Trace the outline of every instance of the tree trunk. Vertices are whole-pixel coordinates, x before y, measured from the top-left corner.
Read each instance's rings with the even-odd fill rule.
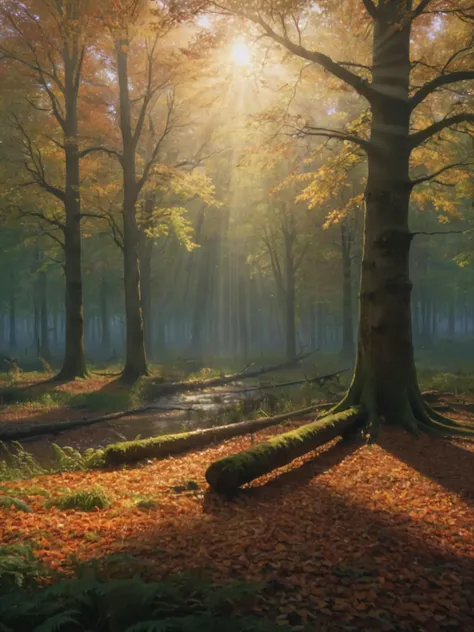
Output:
[[[180,453],[190,449],[194,449],[237,436],[257,432],[266,428],[277,425],[288,419],[295,419],[312,414],[318,407],[312,406],[307,408],[271,417],[265,417],[253,420],[184,433],[154,437],[147,439],[109,445],[104,451],[104,463],[108,466],[132,463],[151,458],[165,458],[172,454]]]
[[[144,375],[148,375],[148,369],[145,348],[140,288],[139,256],[138,252],[139,244],[139,229],[137,224],[136,209],[139,192],[136,171],[136,149],[137,141],[132,132],[132,124],[131,103],[129,89],[128,56],[129,40],[121,39],[115,43],[120,99],[120,123],[123,147],[122,167],[123,173],[123,206],[122,210],[123,224],[123,250],[126,326],[126,353],[123,377],[128,381],[133,381]]]
[[[47,272],[43,270],[39,272],[38,279],[39,308],[40,314],[40,343],[39,354],[44,360],[49,361],[51,357],[49,342],[48,304],[47,287]]]
[[[213,463],[206,471],[206,480],[213,490],[220,493],[232,493],[241,486],[257,478],[289,463],[299,457],[330,441],[336,437],[352,429],[365,420],[365,413],[361,407],[355,407],[341,413],[326,416],[319,420],[291,432],[284,433],[232,456],[221,459]]]
[[[285,327],[286,359],[294,358],[296,354],[296,330],[295,303],[296,299],[295,276],[295,266],[293,248],[295,236],[295,229],[293,223],[289,229],[287,226],[283,232],[284,236],[285,254],[285,285],[284,289],[285,311]],[[294,219],[292,214],[290,214],[290,222]]]
[[[341,224],[341,248],[343,287],[342,296],[343,327],[342,336],[342,356],[346,358],[353,358],[355,349],[354,344],[353,317],[352,292],[352,237],[350,229],[344,220]]]
[[[152,357],[153,335],[152,304],[152,287],[151,270],[154,241],[147,236],[143,230],[140,230],[140,246],[139,250],[140,272],[140,284],[142,300],[143,323],[144,331],[145,346],[147,357]]]
[[[368,408],[371,425],[376,428],[380,418],[402,425],[418,434],[428,417],[417,383],[412,340],[410,301],[412,286],[409,276],[409,253],[412,236],[407,225],[411,185],[409,174],[410,145],[409,140],[410,119],[409,94],[410,70],[410,42],[411,22],[406,18],[407,2],[393,1],[378,5],[373,38],[373,87],[378,94],[372,106],[371,143],[368,159],[368,178],[366,192],[365,233],[360,296],[360,313],[357,360],[353,381],[342,407],[363,403]]]
[[[10,284],[9,307],[9,350],[15,351],[17,347],[16,326],[16,282],[15,277],[13,271],[10,275]]]
[[[78,147],[78,134],[77,103],[81,65],[79,48],[76,42],[70,52],[65,45],[64,60],[65,86],[65,103],[66,115],[64,124],[65,178],[65,192],[64,196],[65,218],[64,234],[65,276],[65,350],[62,368],[58,376],[61,379],[71,379],[88,376],[85,357],[84,338],[83,292],[81,262],[81,212],[80,189],[80,163]]]
[[[101,342],[101,349],[104,359],[108,359],[110,356],[111,345],[110,334],[110,328],[108,302],[108,294],[109,296],[108,285],[104,273],[102,273],[101,283],[100,302]]]

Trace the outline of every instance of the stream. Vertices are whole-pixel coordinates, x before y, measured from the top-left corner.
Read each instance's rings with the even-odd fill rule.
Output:
[[[62,447],[70,446],[82,452],[89,448],[100,449],[112,443],[207,428],[233,422],[232,413],[238,406],[250,414],[261,406],[265,396],[259,391],[242,383],[211,388],[204,391],[182,393],[162,398],[150,403],[157,409],[138,415],[128,416],[86,427],[68,430],[54,435],[46,435],[21,441],[25,448],[42,462],[47,462],[52,457],[51,444],[56,443]]]

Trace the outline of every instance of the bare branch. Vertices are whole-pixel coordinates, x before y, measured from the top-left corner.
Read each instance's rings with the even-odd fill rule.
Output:
[[[143,172],[137,183],[137,192],[140,192],[147,181],[151,170],[158,158],[159,152],[163,142],[170,132],[172,128],[172,114],[174,110],[175,102],[174,92],[168,98],[168,109],[164,128],[161,135],[156,142],[150,158],[145,165]]]
[[[108,148],[104,146],[95,146],[84,149],[78,155],[80,159],[83,158],[92,153],[98,152],[102,152],[115,157],[122,163],[122,155],[118,151]]]
[[[425,231],[420,231],[412,232],[410,233],[411,237],[412,238],[418,235],[425,235],[430,236],[439,235],[462,234],[468,234],[474,231],[474,229],[469,229],[465,230],[460,230],[438,231],[429,232]]]
[[[372,87],[369,82],[336,62],[328,56],[320,52],[309,50],[276,32],[272,27],[259,16],[255,17],[248,15],[243,16],[259,25],[264,30],[265,34],[291,52],[300,57],[317,64],[347,84],[354,88],[357,93],[364,97],[371,103],[376,96],[376,92]]]
[[[414,133],[410,135],[410,149],[414,149],[428,140],[436,134],[447,128],[466,122],[474,123],[474,113],[461,113],[450,117],[447,117],[418,132]]]
[[[419,105],[431,94],[439,88],[455,83],[470,80],[474,80],[474,70],[472,71],[458,71],[440,75],[434,79],[425,83],[409,100],[409,104],[412,111]]]
[[[459,162],[461,163],[453,163],[445,166],[441,168],[437,171],[431,174],[426,175],[411,181],[411,186],[413,187],[430,181],[434,181],[438,184],[449,186],[449,183],[444,183],[446,182],[435,180],[438,176],[447,171],[460,167],[466,167],[474,165],[474,163]]]
[[[359,137],[354,134],[347,133],[343,131],[326,128],[321,128],[307,125],[298,132],[303,135],[316,136],[324,137],[341,141],[347,141],[356,144],[368,153],[373,150],[373,145],[368,141]]]

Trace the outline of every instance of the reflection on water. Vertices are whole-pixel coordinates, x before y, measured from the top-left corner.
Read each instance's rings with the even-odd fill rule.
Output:
[[[91,448],[97,449],[116,442],[182,432],[206,428],[225,423],[229,423],[230,419],[225,416],[226,411],[235,410],[236,406],[249,413],[260,406],[263,398],[260,391],[239,384],[234,386],[216,387],[205,391],[179,394],[159,399],[152,405],[157,407],[148,413],[123,418],[61,433],[57,435],[44,436],[22,442],[27,450],[44,462],[51,458],[51,444],[55,443],[63,447],[70,446],[81,451]]]

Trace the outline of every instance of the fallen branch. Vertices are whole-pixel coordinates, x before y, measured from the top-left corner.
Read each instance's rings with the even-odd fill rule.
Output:
[[[199,448],[217,441],[222,441],[237,436],[257,432],[268,427],[277,425],[287,420],[301,418],[329,405],[317,405],[271,417],[267,417],[185,433],[155,437],[147,439],[119,443],[108,446],[104,452],[104,464],[108,466],[131,463],[150,458],[165,458],[170,455],[192,449]]]
[[[115,420],[125,417],[140,415],[156,411],[168,411],[173,409],[151,405],[108,414],[92,418],[53,423],[37,424],[28,425],[24,422],[19,422],[0,428],[0,441],[8,441],[19,440],[47,434],[53,434]],[[251,371],[246,367],[242,372],[227,376],[192,382],[177,382],[160,385],[160,389],[154,395],[159,398],[183,392],[203,389],[226,384],[246,378],[253,378],[269,372],[281,369],[312,355],[313,351],[299,355],[291,360],[275,365]]]
[[[249,392],[257,390],[264,390],[277,388],[281,388],[305,384],[318,383],[321,385],[325,382],[335,378],[344,373],[350,369],[344,369],[339,371],[324,375],[311,378],[308,378],[301,380],[286,382],[273,384],[261,385],[246,388],[232,391],[234,393],[242,393]]]
[[[312,355],[315,351],[310,351],[278,364],[250,371],[248,366],[241,372],[225,376],[223,375],[218,377],[201,380],[166,383],[160,384],[155,392],[156,396],[165,396],[187,391],[200,390],[216,386],[221,386],[244,379],[255,378],[267,373],[277,371],[293,365]]]
[[[340,435],[355,427],[366,419],[365,411],[360,407],[355,407],[341,413],[326,416],[321,419],[291,432],[285,433],[232,456],[221,459],[213,463],[206,472],[206,479],[212,490],[226,494],[231,493],[244,484],[287,464],[297,458],[330,441]]]

